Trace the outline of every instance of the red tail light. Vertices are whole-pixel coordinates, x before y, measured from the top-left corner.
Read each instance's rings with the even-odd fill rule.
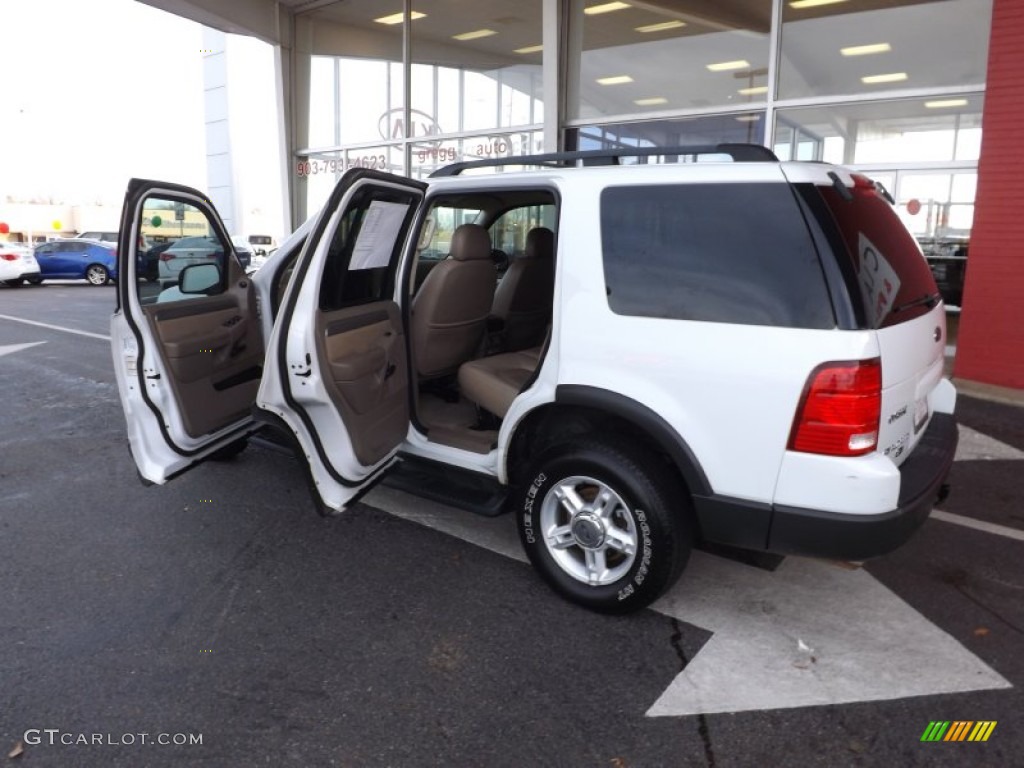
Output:
[[[834,456],[858,456],[872,452],[877,445],[881,400],[881,366],[879,358],[871,360],[827,363],[815,369],[809,377],[793,426],[788,448],[795,451]]]
[[[11,253],[0,253],[0,259],[7,261],[15,261],[19,259],[18,255]]]
[[[159,261],[167,262],[173,259],[173,254],[167,253],[166,251],[159,254]]]

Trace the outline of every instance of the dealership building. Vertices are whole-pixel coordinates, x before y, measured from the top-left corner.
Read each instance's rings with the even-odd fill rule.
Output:
[[[1024,270],[1020,270],[1024,197],[1024,160],[1015,131],[1024,113],[1024,3],[1019,0],[655,0],[648,2],[592,0],[476,0],[144,0],[149,4],[210,26],[206,41],[207,139],[227,156],[209,164],[211,191],[218,186],[217,167],[230,168],[230,147],[209,115],[228,70],[224,31],[251,35],[274,45],[286,219],[297,223],[323,203],[337,178],[350,167],[371,167],[420,178],[451,161],[556,150],[751,142],[771,147],[780,158],[841,163],[865,172],[891,191],[900,215],[927,252],[969,261],[958,334],[955,374],[965,389],[1019,399],[1024,393]]]

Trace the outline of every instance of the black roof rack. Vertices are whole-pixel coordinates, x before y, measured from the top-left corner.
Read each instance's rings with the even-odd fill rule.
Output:
[[[761,145],[736,143],[721,143],[723,144],[659,147],[614,148],[594,150],[572,151],[493,158],[454,163],[435,170],[430,177],[440,177],[457,176],[465,169],[511,165],[538,165],[556,167],[563,167],[579,162],[586,166],[601,165],[619,165],[622,157],[675,156],[692,156],[718,154],[729,155],[735,162],[778,162],[777,156],[769,149]]]

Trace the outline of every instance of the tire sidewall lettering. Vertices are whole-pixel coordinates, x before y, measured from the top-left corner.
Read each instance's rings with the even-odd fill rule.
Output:
[[[529,544],[536,544],[536,539],[533,524],[533,507],[542,485],[546,482],[547,478],[546,473],[541,472],[534,479],[527,491],[523,506],[523,529],[524,537]]]

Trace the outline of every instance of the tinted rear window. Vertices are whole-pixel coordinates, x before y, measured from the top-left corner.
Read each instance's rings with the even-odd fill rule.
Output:
[[[847,252],[841,254],[852,266],[854,278],[849,281],[854,300],[863,304],[867,326],[871,328],[885,327],[913,319],[929,312],[936,302],[923,300],[927,297],[937,297],[938,291],[931,271],[916,241],[907,230],[889,203],[871,186],[864,184],[851,189],[852,199],[847,199],[833,187],[820,186],[816,188],[826,204],[839,230]]]
[[[832,328],[835,320],[818,256],[791,188],[785,183],[727,183],[614,187],[604,190],[601,199],[601,229],[605,275],[610,309],[617,314],[651,317],[805,328]]]

